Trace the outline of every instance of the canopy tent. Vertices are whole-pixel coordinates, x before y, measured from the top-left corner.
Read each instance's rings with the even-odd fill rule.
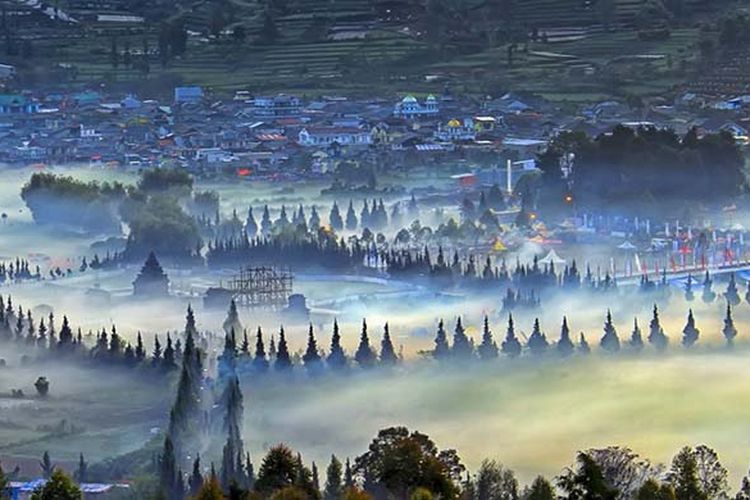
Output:
[[[538,261],[542,264],[548,264],[563,265],[567,262],[565,260],[558,256],[554,249],[551,249],[547,255],[543,258]]]

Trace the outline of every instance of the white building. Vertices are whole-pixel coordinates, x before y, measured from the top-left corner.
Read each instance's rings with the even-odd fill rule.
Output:
[[[300,145],[309,147],[314,146],[329,146],[335,143],[341,146],[350,146],[359,145],[364,146],[371,145],[373,142],[371,131],[363,129],[350,127],[312,127],[310,128],[304,128],[299,132],[298,141]]]
[[[471,118],[465,118],[462,122],[457,119],[451,119],[446,125],[440,124],[438,129],[435,133],[435,138],[441,141],[451,142],[458,141],[473,141],[476,137],[476,130],[474,122]]]

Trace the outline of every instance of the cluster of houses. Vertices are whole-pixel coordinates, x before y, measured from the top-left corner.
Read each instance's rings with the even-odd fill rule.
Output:
[[[182,166],[198,173],[240,172],[244,175],[325,173],[341,161],[376,157],[394,166],[466,158],[475,152],[516,160],[533,159],[560,130],[580,130],[593,135],[605,133],[618,123],[649,124],[682,130],[695,126],[706,132],[728,129],[739,139],[748,137],[745,108],[698,112],[684,96],[674,102],[657,102],[634,109],[622,102],[606,101],[582,107],[576,113],[535,96],[524,96],[511,93],[495,98],[479,99],[449,95],[405,96],[395,99],[355,99],[333,96],[313,99],[283,94],[266,96],[237,91],[233,98],[217,99],[200,87],[177,87],[169,100],[142,99],[134,95],[110,95],[94,90],[39,93],[23,92],[0,94],[0,162],[18,164],[92,163],[136,168],[165,165]]]

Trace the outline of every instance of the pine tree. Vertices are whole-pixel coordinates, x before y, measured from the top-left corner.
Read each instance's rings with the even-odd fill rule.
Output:
[[[243,357],[248,358],[251,356],[250,349],[249,339],[247,333],[247,329],[243,329],[243,339],[240,350]]]
[[[222,484],[226,490],[234,482],[238,482],[238,474],[241,474],[241,468],[237,467],[237,457],[243,457],[243,446],[240,429],[243,421],[243,397],[240,389],[239,380],[235,374],[233,378],[229,383],[222,398],[225,402],[224,430],[227,434],[227,440],[224,447],[222,457],[222,463],[220,476]]]
[[[350,200],[347,212],[346,219],[346,230],[353,231],[357,229],[358,222],[357,217],[354,210],[352,200]]]
[[[23,339],[24,333],[23,335],[24,327],[24,316],[22,307],[19,304],[18,311],[16,319],[16,339],[19,340]]]
[[[122,342],[118,334],[114,325],[113,324],[111,331],[109,350],[109,357],[112,359],[116,359],[120,357],[122,353]],[[64,316],[63,321],[63,325],[60,332],[60,341],[62,344],[64,338],[68,335],[63,334],[66,330],[67,320]]]
[[[291,360],[288,349],[283,327],[280,330],[278,348],[274,365],[274,368],[279,371],[286,371],[291,370],[292,366]]]
[[[684,347],[689,348],[693,346],[698,340],[700,332],[696,327],[692,309],[690,308],[685,327],[683,329],[683,334],[682,343]]]
[[[648,338],[649,343],[659,351],[664,351],[668,345],[668,338],[661,327],[659,317],[657,305],[654,305],[653,310],[653,316],[650,325],[650,332]]]
[[[634,324],[632,333],[628,343],[629,348],[634,352],[640,352],[644,347],[644,343],[642,338],[642,334],[638,324],[637,318],[634,318]]]
[[[340,212],[339,208],[335,200],[329,215],[329,223],[331,227],[334,231],[341,231],[343,228],[343,221]]]
[[[499,350],[489,327],[489,321],[487,315],[485,315],[484,320],[482,341],[477,350],[480,358],[485,361],[495,359],[498,357]]]
[[[88,472],[88,465],[84,458],[83,453],[79,453],[79,461],[77,469],[75,475],[75,479],[79,484],[87,481]]]
[[[178,366],[175,361],[175,351],[172,342],[171,337],[169,333],[167,333],[167,341],[166,346],[163,352],[162,359],[162,367],[166,370],[170,370],[174,369]]]
[[[161,345],[159,340],[158,335],[155,335],[154,340],[154,347],[151,360],[153,366],[162,366],[162,352]]]
[[[583,333],[581,331],[579,339],[578,352],[583,355],[587,355],[590,354],[591,350],[589,345]]]
[[[609,353],[615,353],[620,351],[620,342],[615,327],[614,327],[610,310],[608,310],[604,327],[604,334],[600,342],[600,345],[602,349]]]
[[[509,314],[507,330],[506,331],[506,336],[501,346],[501,350],[503,354],[510,358],[516,358],[521,354],[522,348],[521,344],[515,334],[513,318],[511,314]]]
[[[390,336],[388,323],[385,323],[383,337],[381,344],[380,361],[381,365],[390,366],[395,366],[398,362],[398,358],[395,352],[393,344]]]
[[[203,485],[204,481],[201,471],[200,455],[199,453],[193,463],[193,467],[192,472],[188,481],[188,487],[190,496],[192,497],[196,496]]]
[[[177,482],[176,477],[177,475],[175,450],[171,439],[168,435],[165,439],[162,452],[159,458],[159,483],[161,492],[164,498],[172,499]]]
[[[253,239],[257,234],[258,230],[258,226],[255,220],[253,213],[251,205],[248,209],[248,214],[245,223],[245,232],[248,238]]]
[[[342,465],[335,455],[331,455],[331,460],[326,470],[326,479],[325,488],[323,492],[323,500],[340,500],[344,489],[342,482]]]
[[[40,467],[42,471],[42,474],[45,479],[49,479],[56,467],[52,464],[50,456],[48,451],[44,451],[42,459],[40,463]]]
[[[344,480],[344,488],[350,488],[355,486],[354,477],[349,458],[347,458],[345,463]]]
[[[28,344],[36,344],[35,328],[34,323],[32,316],[30,308],[27,312],[27,320],[26,322],[27,326],[27,330],[26,341]]]
[[[574,353],[575,347],[570,337],[570,333],[569,328],[567,323],[567,319],[564,315],[561,329],[560,338],[557,343],[556,346],[557,353],[562,357],[567,357]]]
[[[453,342],[453,346],[451,352],[452,356],[458,359],[466,360],[473,358],[473,347],[469,339],[465,333],[460,317],[458,317],[454,331]]]
[[[253,368],[260,373],[264,373],[268,371],[269,366],[269,362],[266,355],[262,333],[260,325],[257,330],[256,341],[255,356],[253,360]]]
[[[444,326],[443,320],[440,319],[436,336],[435,341],[435,347],[433,351],[433,356],[437,359],[446,359],[450,354],[450,347],[448,343],[446,332]]]
[[[316,463],[313,460],[311,467],[311,468],[313,487],[316,492],[320,492],[320,487],[319,474]]]
[[[330,351],[326,361],[328,366],[332,369],[339,371],[345,369],[347,366],[347,357],[341,345],[341,339],[339,331],[339,327],[336,319],[334,319],[333,332],[331,339]]]
[[[722,333],[726,340],[727,346],[732,347],[734,343],[737,333],[732,316],[731,305],[727,303],[726,313],[724,321],[724,326],[722,330]]]
[[[135,356],[138,361],[141,362],[145,359],[146,354],[140,330],[137,334],[137,339],[135,351]]]
[[[37,346],[45,348],[47,345],[47,329],[43,318],[41,318],[39,322],[38,332],[37,339]]]
[[[320,354],[317,347],[317,342],[314,336],[314,332],[312,324],[309,324],[308,339],[306,350],[302,358],[306,370],[311,374],[319,374],[322,368],[322,362]]]
[[[538,318],[535,318],[534,324],[532,332],[528,340],[527,345],[531,353],[538,356],[544,354],[548,350],[549,344],[544,333],[541,332],[540,326]]]
[[[370,346],[366,321],[363,319],[360,341],[359,345],[355,354],[355,360],[361,368],[370,368],[374,366],[377,360],[376,354]]]
[[[315,206],[312,206],[311,213],[308,224],[309,229],[317,232],[321,226],[321,222],[320,217],[317,211]]]
[[[226,318],[223,324],[223,328],[226,334],[230,334],[232,331],[236,332],[240,332],[244,329],[239,318],[239,314],[237,308],[236,303],[233,298],[230,303]]]
[[[261,231],[264,236],[268,236],[272,229],[273,224],[271,220],[268,205],[265,205],[263,211],[261,223]]]
[[[218,370],[218,378],[221,383],[225,383],[228,379],[236,374],[236,349],[233,341],[234,333],[233,328],[230,333],[225,335],[224,349],[217,359]]]

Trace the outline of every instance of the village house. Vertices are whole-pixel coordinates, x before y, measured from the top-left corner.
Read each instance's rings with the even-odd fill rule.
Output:
[[[39,104],[22,95],[12,94],[7,95],[0,95],[0,115],[32,114],[39,112]]]
[[[440,124],[434,134],[435,139],[446,142],[465,141],[473,141],[476,137],[476,131],[474,122],[471,118],[467,118],[462,121],[454,118],[448,121],[446,125]]]
[[[296,116],[300,114],[301,102],[298,97],[284,94],[280,94],[273,97],[256,96],[253,102],[253,110],[256,116],[265,117],[281,117]]]
[[[351,127],[311,127],[309,128],[304,128],[299,132],[298,141],[300,145],[309,147],[314,146],[330,146],[334,144],[341,146],[355,146],[353,145],[366,146],[373,144],[372,134],[369,130]]]

